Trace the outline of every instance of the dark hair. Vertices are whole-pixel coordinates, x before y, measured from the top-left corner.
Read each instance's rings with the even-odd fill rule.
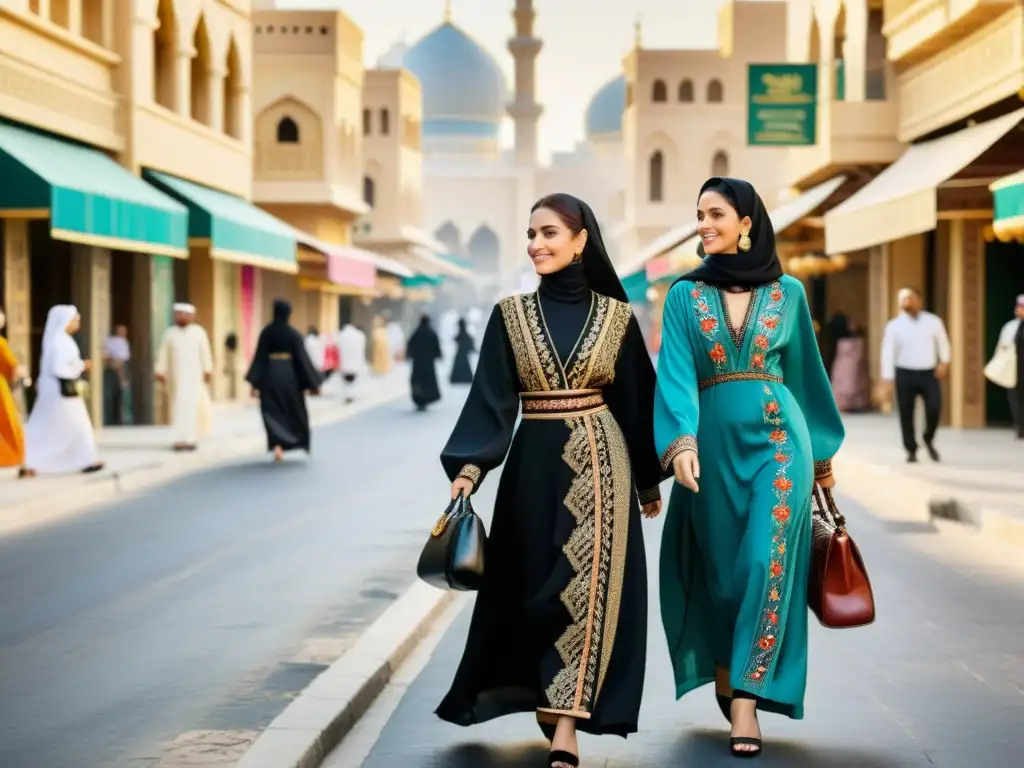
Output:
[[[315,325],[311,325],[308,327],[307,334],[310,335],[319,335],[318,329]]]
[[[237,335],[233,331],[228,333],[225,339],[225,347],[227,350],[232,352],[237,351],[239,344]]]
[[[722,179],[717,177],[708,180],[702,188],[698,197],[702,196],[706,192],[716,192],[724,198],[737,213],[741,217],[745,215],[740,209],[739,203],[736,195],[732,188]]]
[[[560,218],[564,225],[570,229],[575,236],[584,229],[583,212],[575,198],[565,193],[554,193],[541,198],[531,207],[531,214],[542,208],[550,209]]]

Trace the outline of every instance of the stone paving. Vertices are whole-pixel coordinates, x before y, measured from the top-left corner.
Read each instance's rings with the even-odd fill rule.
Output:
[[[806,719],[798,722],[770,715],[761,716],[766,742],[760,765],[793,768],[890,768],[917,766],[956,768],[1021,765],[1024,715],[1024,565],[1016,554],[960,529],[939,535],[932,523],[915,517],[881,520],[843,496],[840,500],[864,554],[876,589],[879,617],[872,627],[841,631],[812,627]],[[505,718],[466,730],[441,722],[432,713],[450,682],[462,648],[470,615],[467,607],[445,633],[420,674],[411,680],[365,761],[345,758],[345,743],[324,764],[334,768],[502,768],[538,768],[545,765],[546,747],[530,715]],[[583,767],[622,768],[734,765],[727,753],[727,730],[708,686],[674,702],[671,672],[657,610],[657,580],[652,578],[648,666],[640,733],[628,739],[582,737]],[[650,573],[656,573],[661,522],[645,525]]]

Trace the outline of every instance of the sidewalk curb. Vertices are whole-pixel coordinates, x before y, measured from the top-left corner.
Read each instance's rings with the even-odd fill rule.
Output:
[[[201,470],[210,469],[234,459],[263,452],[266,446],[266,439],[261,430],[254,427],[256,433],[234,434],[223,438],[212,446],[190,454],[172,454],[169,448],[166,460],[139,466],[125,472],[111,472],[77,487],[64,488],[21,503],[9,509],[0,509],[0,535],[19,532],[51,523],[74,515],[96,505],[115,501],[135,493],[150,489]],[[312,417],[310,423],[313,428],[325,426],[344,421],[376,408],[387,405],[408,395],[408,387],[404,386],[378,397],[372,397],[349,406],[340,406],[337,410]]]
[[[437,589],[418,580],[360,636],[355,645],[311,683],[263,732],[237,764],[237,768],[318,768],[371,706],[395,673],[455,597],[455,593]]]
[[[873,511],[883,509],[877,516],[889,519],[917,516],[933,523],[939,521],[953,523],[973,530],[980,535],[997,540],[1005,545],[1024,548],[1024,522],[997,509],[980,504],[973,504],[947,491],[939,491],[928,481],[906,476],[862,457],[840,452],[837,462],[837,476],[841,482],[844,476],[855,478],[855,483],[842,486],[842,491],[867,506]],[[885,512],[895,503],[903,506],[895,514]]]

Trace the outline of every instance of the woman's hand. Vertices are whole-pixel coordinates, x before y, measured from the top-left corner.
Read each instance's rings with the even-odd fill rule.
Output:
[[[467,498],[472,494],[474,487],[473,481],[464,477],[459,477],[452,483],[451,490],[451,497],[453,501],[458,498],[460,494],[465,498]]]
[[[821,478],[817,478],[815,482],[822,488],[829,489],[833,488],[835,485],[835,480],[834,475],[831,474]]]
[[[697,481],[700,476],[700,467],[698,457],[696,452],[691,450],[685,450],[675,456],[672,463],[675,478],[678,483],[695,492],[700,492]]]
[[[83,371],[87,372],[91,370],[92,366],[92,361],[90,360],[84,360],[83,363]]]
[[[651,519],[655,518],[660,514],[662,506],[662,501],[659,499],[642,505],[642,513],[645,518]]]

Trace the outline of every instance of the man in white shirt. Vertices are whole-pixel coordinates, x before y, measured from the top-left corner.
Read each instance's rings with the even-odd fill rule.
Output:
[[[309,357],[314,366],[321,375],[322,379],[326,379],[326,344],[315,326],[310,325],[307,334],[304,338],[304,346]]]
[[[881,376],[884,383],[886,397],[891,397],[894,383],[903,440],[908,462],[916,462],[917,443],[914,424],[914,414],[917,398],[921,397],[924,401],[926,418],[923,440],[931,458],[937,462],[940,457],[933,444],[940,418],[942,404],[940,382],[947,375],[950,361],[950,341],[941,318],[922,309],[923,301],[920,292],[912,288],[902,288],[898,295],[901,312],[886,325],[882,343]]]
[[[345,403],[353,403],[362,375],[367,371],[367,361],[366,354],[367,338],[365,333],[349,322],[337,334],[337,346],[339,350],[340,366]]]

